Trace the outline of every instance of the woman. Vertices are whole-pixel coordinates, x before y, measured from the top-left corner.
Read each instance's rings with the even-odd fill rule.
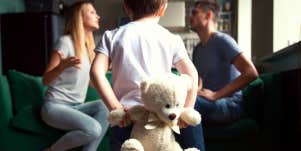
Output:
[[[44,98],[45,102],[41,111],[42,119],[49,125],[58,129],[69,131],[46,150],[58,151],[65,150],[81,146],[83,146],[83,151],[95,151],[97,148],[106,131],[108,126],[106,119],[108,111],[101,101],[96,101],[84,103],[85,98],[90,79],[89,76],[90,64],[94,58],[94,54],[93,50],[95,46],[93,35],[93,31],[99,29],[99,18],[91,2],[77,2],[71,7],[65,30],[65,35],[60,38],[56,46],[49,64],[43,76],[43,83],[49,87]]]

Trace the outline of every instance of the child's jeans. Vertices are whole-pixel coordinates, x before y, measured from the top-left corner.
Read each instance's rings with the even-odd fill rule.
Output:
[[[192,147],[198,148],[201,151],[205,151],[205,147],[203,134],[202,125],[200,124],[195,127],[190,126],[186,128],[182,129],[180,129],[180,135],[174,133],[177,141],[181,146],[184,149]],[[111,150],[109,151],[120,151],[121,146],[124,141],[130,138],[130,134],[132,129],[132,126],[124,127],[126,128],[121,128],[117,126],[115,126],[111,128],[110,135],[111,133],[110,140],[111,138],[110,143]]]

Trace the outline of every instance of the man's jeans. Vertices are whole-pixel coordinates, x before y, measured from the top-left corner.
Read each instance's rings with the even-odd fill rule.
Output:
[[[200,112],[202,117],[202,121],[205,125],[210,124],[224,124],[232,122],[244,116],[244,113],[241,104],[242,101],[240,97],[235,97],[237,96],[224,98],[214,101],[214,102],[206,100],[205,98],[201,97],[198,96],[196,100],[195,107],[196,110]]]

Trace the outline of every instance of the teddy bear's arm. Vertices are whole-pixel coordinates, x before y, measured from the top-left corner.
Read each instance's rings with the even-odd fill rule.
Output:
[[[184,108],[182,113],[181,114],[180,119],[181,117],[181,120],[185,121],[187,124],[195,126],[201,122],[201,117],[200,113],[195,110],[192,108]]]
[[[132,121],[136,121],[142,119],[140,118],[146,117],[144,116],[148,113],[147,111],[144,107],[140,105],[135,105],[137,106],[134,106],[128,110],[128,113]]]
[[[114,109],[116,110],[112,110],[109,114],[108,119],[109,122],[112,126],[119,125],[126,113],[125,113],[124,109]]]

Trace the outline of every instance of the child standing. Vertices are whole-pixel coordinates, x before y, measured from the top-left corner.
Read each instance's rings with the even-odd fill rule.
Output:
[[[140,83],[145,77],[170,72],[173,66],[182,74],[186,74],[190,76],[193,82],[192,89],[188,91],[185,106],[193,108],[197,92],[197,72],[193,64],[188,57],[184,44],[180,37],[173,34],[158,24],[159,19],[165,12],[167,5],[167,0],[124,0],[124,7],[128,15],[133,21],[114,30],[104,32],[102,40],[95,50],[96,56],[91,68],[91,78],[96,88],[110,111],[119,108],[127,109],[135,105],[143,105],[140,95]],[[195,127],[187,127],[187,124],[181,121],[179,125],[186,128],[181,129],[181,135],[176,135],[177,140],[183,148],[195,147],[203,151],[205,150],[202,128],[201,124]],[[118,126],[111,128],[111,151],[119,151],[122,143],[130,137],[131,127],[131,120],[127,116]],[[105,75],[111,65],[112,69],[113,88],[112,89]]]

